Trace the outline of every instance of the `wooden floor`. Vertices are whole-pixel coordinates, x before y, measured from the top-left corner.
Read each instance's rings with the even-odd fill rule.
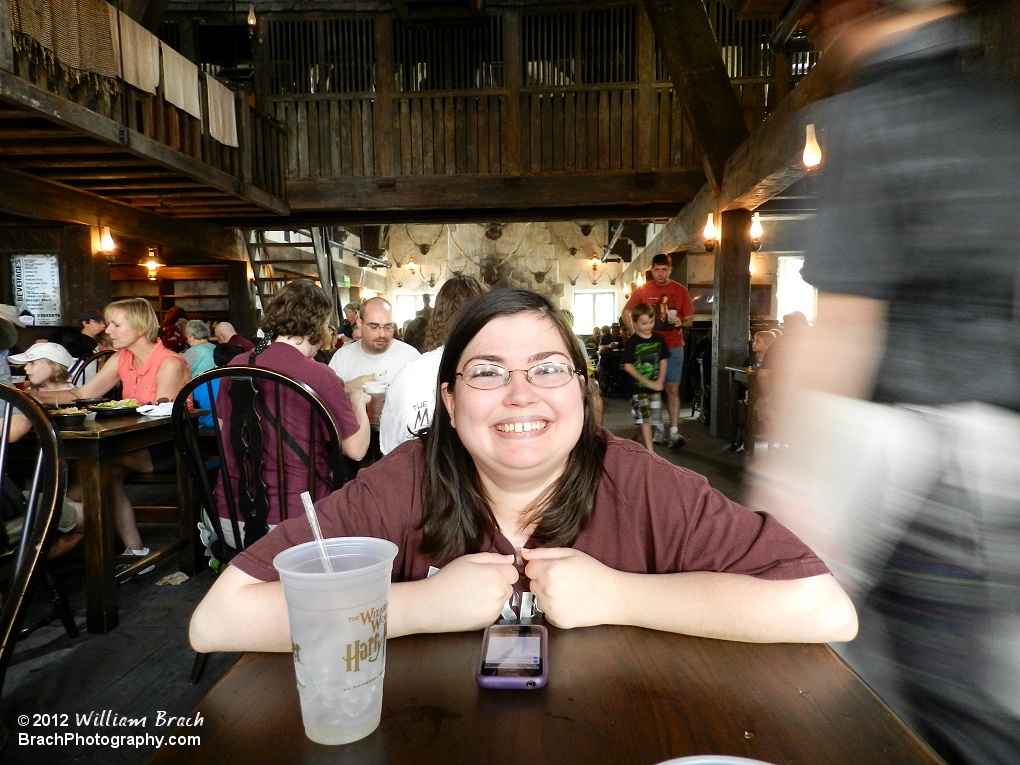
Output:
[[[0,713],[13,734],[2,760],[6,765],[46,763],[50,764],[131,765],[144,762],[155,748],[151,737],[166,736],[174,729],[156,727],[160,711],[167,716],[186,715],[236,658],[234,654],[213,654],[200,685],[188,684],[193,655],[186,638],[187,623],[195,606],[214,580],[210,571],[179,584],[157,584],[176,569],[172,562],[161,564],[153,573],[120,585],[121,625],[107,635],[84,634],[71,641],[59,625],[42,628],[20,643],[4,683]],[[735,500],[741,500],[744,457],[728,451],[728,443],[710,437],[706,427],[687,418],[680,425],[689,443],[679,451],[657,446],[658,453],[666,459],[707,476],[715,487]],[[70,595],[78,623],[84,631],[83,563],[68,556],[56,570]],[[606,403],[605,425],[619,435],[629,437],[635,432],[627,398],[609,398]],[[52,735],[56,733],[78,735],[80,739],[49,746],[30,745],[18,739],[23,734]],[[151,738],[140,745],[125,743],[115,747],[94,738],[122,735]],[[111,717],[145,720],[145,725],[113,725]],[[208,752],[208,762],[216,763],[216,753]],[[28,725],[18,720],[28,715]]]

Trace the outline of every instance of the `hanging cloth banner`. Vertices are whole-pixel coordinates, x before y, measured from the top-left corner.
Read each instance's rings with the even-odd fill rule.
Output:
[[[234,92],[214,78],[206,76],[208,107],[207,111],[209,132],[212,138],[227,146],[238,147],[238,143]]]
[[[199,69],[195,64],[167,45],[160,42],[163,70],[163,84],[164,96],[167,101],[181,109],[197,119],[201,120],[202,116],[199,92]]]
[[[119,52],[121,60],[121,76],[126,82],[147,93],[156,94],[160,76],[159,41],[154,35],[139,24],[112,6],[109,6],[109,19],[114,51]]]

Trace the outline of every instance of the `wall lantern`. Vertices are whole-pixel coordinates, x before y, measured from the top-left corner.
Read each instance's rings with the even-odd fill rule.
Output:
[[[822,154],[820,146],[817,140],[815,126],[813,123],[806,126],[806,140],[803,155],[803,163],[806,169],[810,171],[815,169],[821,164],[822,158]]]
[[[100,239],[99,248],[102,253],[109,256],[115,251],[116,245],[108,226],[100,226]]]
[[[763,231],[758,212],[753,213],[750,228],[751,250],[755,252],[759,251],[762,246],[762,237]]]
[[[717,231],[714,222],[714,213],[708,213],[707,220],[704,230],[704,245],[706,252],[713,252],[718,244],[718,240]]]
[[[250,4],[247,16],[247,24],[249,36],[253,38],[256,36],[257,30],[257,20],[254,3]]]

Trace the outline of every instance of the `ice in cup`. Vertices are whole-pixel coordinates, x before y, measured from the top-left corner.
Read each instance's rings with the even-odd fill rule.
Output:
[[[366,537],[343,537],[323,540],[334,572],[326,573],[316,541],[286,549],[274,558],[274,567],[279,571],[287,604],[296,676],[305,731],[309,739],[321,744],[336,745],[354,742],[371,734],[380,724],[385,666],[387,606],[392,565],[398,546],[386,540]]]
[[[371,424],[379,424],[382,411],[385,402],[388,385],[383,382],[371,381],[364,384],[363,391],[370,395],[371,399],[367,406],[368,417]]]

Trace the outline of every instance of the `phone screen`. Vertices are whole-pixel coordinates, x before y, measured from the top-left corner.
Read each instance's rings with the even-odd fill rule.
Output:
[[[490,627],[481,669],[483,675],[538,677],[543,673],[541,643],[541,636],[538,631],[528,626],[517,626]]]

